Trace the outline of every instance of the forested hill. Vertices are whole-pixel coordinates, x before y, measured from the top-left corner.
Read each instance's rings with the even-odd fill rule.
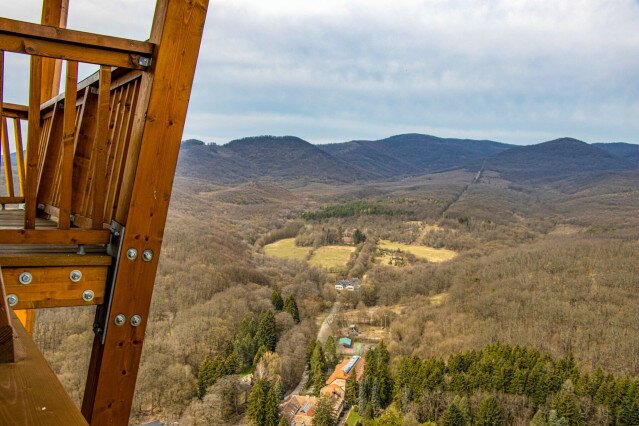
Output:
[[[495,171],[508,180],[530,184],[553,182],[568,178],[573,178],[579,176],[593,176],[601,173],[629,171],[635,169],[637,165],[600,147],[570,138],[564,138],[534,145],[514,147],[487,159],[483,164],[485,170]]]
[[[301,180],[319,182],[352,182],[379,179],[380,175],[345,162],[327,153],[306,141],[296,137],[288,136],[283,137],[261,136],[236,140],[222,146],[213,144],[207,145],[200,141],[190,140],[184,142],[180,154],[177,173],[183,176],[195,177],[223,184],[248,182],[256,179],[287,180]]]
[[[361,167],[367,170],[375,170],[387,177],[395,177],[436,172],[457,168],[475,160],[485,158],[510,149],[512,145],[486,140],[480,140],[441,138],[429,135],[415,134],[403,134],[376,141],[355,141],[324,145],[318,145],[321,149],[343,160]]]
[[[486,140],[447,139],[417,134],[404,134],[376,141],[360,141],[323,145],[315,145],[294,136],[277,137],[271,136],[253,137],[235,140],[225,145],[208,144],[195,140],[183,141],[177,175],[199,178],[221,184],[235,184],[258,180],[339,183],[358,183],[372,181],[388,180],[458,169],[477,171],[481,169],[498,173],[504,179],[520,183],[534,185],[581,179],[586,182],[603,174],[621,174],[639,169],[639,145],[622,143],[590,144],[571,138],[563,138],[534,145],[518,146]]]

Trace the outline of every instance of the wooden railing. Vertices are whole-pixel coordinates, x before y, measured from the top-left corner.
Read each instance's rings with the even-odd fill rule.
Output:
[[[89,244],[108,241],[108,227],[118,214],[118,207],[127,205],[131,190],[128,180],[135,170],[137,147],[130,144],[141,83],[142,71],[149,67],[154,45],[150,43],[92,34],[0,18],[0,46],[7,51],[30,54],[29,106],[2,104],[4,80],[4,51],[0,51],[0,129],[6,196],[0,197],[0,204],[22,204],[24,209],[24,225],[18,230],[0,229],[0,243],[50,243]],[[64,83],[64,93],[42,103],[43,57],[66,60],[66,79]],[[15,186],[8,137],[9,119],[13,124],[19,187]],[[85,62],[100,65],[99,71],[78,84],[78,62]],[[57,222],[57,228],[67,234],[35,229],[38,216]],[[21,120],[27,120],[26,158],[23,158]]]

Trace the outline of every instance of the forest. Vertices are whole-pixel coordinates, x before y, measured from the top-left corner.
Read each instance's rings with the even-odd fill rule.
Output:
[[[636,382],[639,369],[638,277],[639,231],[637,184],[624,178],[583,185],[567,181],[558,186],[537,188],[514,184],[487,173],[478,184],[470,172],[447,172],[433,175],[359,185],[250,183],[227,186],[191,177],[176,178],[130,423],[141,424],[155,420],[191,425],[279,424],[277,406],[299,383],[308,368],[311,380],[306,391],[313,392],[337,360],[313,355],[319,324],[337,301],[346,313],[376,307],[396,312],[385,329],[384,343],[369,353],[364,382],[348,385],[350,402],[363,425],[436,424],[634,424],[637,406]],[[81,402],[92,334],[93,308],[38,311],[35,339],[75,402]],[[352,254],[339,274],[300,260],[279,259],[263,254],[264,246],[288,238],[313,249],[329,244],[353,246]],[[380,240],[455,251],[456,258],[436,264],[404,252],[405,264],[380,263]],[[361,291],[338,294],[334,288],[335,279],[360,277]],[[325,410],[326,425],[336,420]]]

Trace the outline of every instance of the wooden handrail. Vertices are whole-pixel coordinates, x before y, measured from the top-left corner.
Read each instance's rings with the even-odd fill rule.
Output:
[[[26,120],[28,119],[28,108],[27,106],[9,103],[3,102],[2,105],[2,116],[9,118],[16,118]]]
[[[146,69],[148,65],[140,58],[150,58],[154,51],[155,45],[151,43],[66,29],[14,20],[0,17],[0,49],[12,52],[59,59],[64,59],[100,65],[104,65],[134,69]]]

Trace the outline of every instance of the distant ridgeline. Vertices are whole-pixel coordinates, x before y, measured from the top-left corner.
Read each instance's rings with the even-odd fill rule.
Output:
[[[592,373],[583,372],[576,365],[572,355],[557,360],[532,348],[494,344],[481,349],[451,355],[446,362],[440,358],[421,359],[415,356],[398,358],[392,375],[388,366],[389,355],[383,344],[366,355],[366,369],[358,392],[350,394],[351,402],[358,405],[359,414],[367,418],[383,416],[383,410],[393,403],[404,416],[413,418],[420,422],[434,422],[445,425],[465,425],[476,424],[487,425],[524,424],[531,420],[531,425],[579,425],[592,424],[639,425],[639,380],[622,377],[616,377],[599,369]],[[379,424],[396,424],[391,421]]]
[[[534,145],[520,146],[485,140],[455,139],[416,134],[405,134],[374,141],[358,141],[321,145],[315,145],[294,136],[263,136],[238,139],[224,145],[208,144],[195,140],[183,141],[178,168],[178,174],[229,184],[246,182],[257,179],[284,181],[305,181],[328,183],[345,183],[387,180],[457,170],[476,172],[481,169],[494,172],[511,181],[525,183],[546,183],[586,174],[619,173],[639,170],[639,145],[623,143],[604,143],[590,144],[570,138],[563,138]]]
[[[361,201],[356,201],[348,203],[332,205],[324,207],[314,212],[302,212],[301,217],[306,220],[318,220],[330,218],[339,218],[363,215],[380,215],[391,216],[399,214],[409,214],[409,212],[397,210],[391,208],[380,203]]]

